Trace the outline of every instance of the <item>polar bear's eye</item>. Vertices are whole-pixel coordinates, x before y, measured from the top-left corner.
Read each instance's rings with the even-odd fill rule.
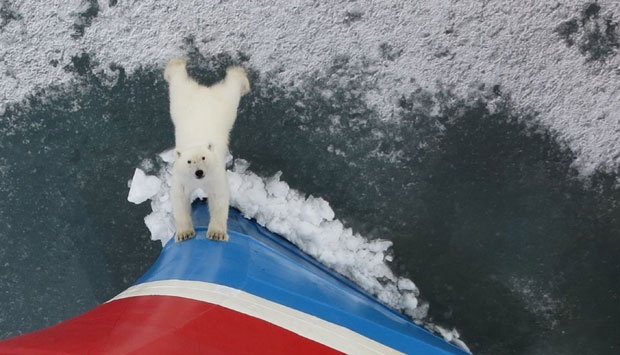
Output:
[[[191,160],[188,160],[187,163],[190,164],[191,164]]]
[[[203,155],[202,160],[205,160],[205,157]]]

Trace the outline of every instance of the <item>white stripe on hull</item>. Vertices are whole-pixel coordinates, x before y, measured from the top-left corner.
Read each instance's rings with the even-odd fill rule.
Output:
[[[322,319],[262,298],[240,290],[221,285],[198,281],[171,280],[144,283],[130,287],[110,301],[132,297],[147,296],[175,296],[214,304],[263,320],[278,326],[347,354],[402,354],[393,349],[344,327],[326,321]]]

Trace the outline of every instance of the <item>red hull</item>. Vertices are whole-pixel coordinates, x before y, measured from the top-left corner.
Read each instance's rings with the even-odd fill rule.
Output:
[[[204,354],[207,348],[209,354],[249,354],[256,353],[257,349],[269,349],[270,354],[290,354],[291,349],[296,349],[296,354],[340,354],[337,351],[265,321],[213,304],[179,297],[161,296],[122,298],[104,304],[85,314],[44,330],[17,337],[0,343],[0,354],[25,354],[40,355],[65,354]]]

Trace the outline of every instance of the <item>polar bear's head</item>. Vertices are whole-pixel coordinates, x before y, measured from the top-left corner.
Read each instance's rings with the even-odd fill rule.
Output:
[[[214,156],[212,144],[208,144],[194,147],[182,150],[176,150],[176,161],[175,166],[180,166],[185,178],[192,179],[201,179],[205,177],[211,166],[213,164]]]

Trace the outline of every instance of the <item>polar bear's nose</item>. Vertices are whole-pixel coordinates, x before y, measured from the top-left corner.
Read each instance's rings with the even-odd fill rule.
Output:
[[[196,170],[195,172],[195,176],[200,179],[201,178],[205,175],[204,174],[203,170]]]

